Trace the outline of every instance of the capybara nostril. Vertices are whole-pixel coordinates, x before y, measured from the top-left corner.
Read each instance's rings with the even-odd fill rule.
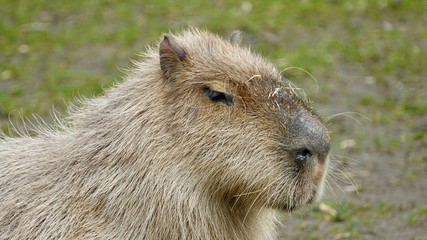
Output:
[[[302,147],[304,148],[297,149],[294,154],[295,160],[296,160],[298,164],[303,164],[304,166],[308,162],[313,160],[313,155],[314,155],[313,151],[306,147]]]

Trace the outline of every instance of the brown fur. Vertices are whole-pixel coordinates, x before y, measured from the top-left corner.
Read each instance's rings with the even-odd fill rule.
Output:
[[[142,61],[138,62],[124,82],[107,91],[104,96],[84,101],[83,106],[71,112],[67,119],[61,120],[60,129],[40,131],[37,136],[5,137],[0,142],[0,239],[273,239],[277,210],[289,211],[319,198],[325,174],[329,149],[329,138],[323,123],[273,66],[263,58],[239,46],[240,36],[234,32],[229,42],[207,32],[191,29],[178,36],[166,35],[157,49],[148,49]],[[204,91],[208,89],[234,97],[231,104],[212,101]]]

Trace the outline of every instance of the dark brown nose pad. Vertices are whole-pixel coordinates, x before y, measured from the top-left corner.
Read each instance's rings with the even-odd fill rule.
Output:
[[[311,149],[307,147],[302,147],[304,148],[300,148],[294,151],[294,158],[297,164],[301,166],[304,166],[308,164],[312,164],[314,160],[314,153]]]

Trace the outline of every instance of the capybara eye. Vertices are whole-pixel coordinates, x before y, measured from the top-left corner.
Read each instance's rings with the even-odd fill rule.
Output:
[[[210,89],[209,87],[205,87],[204,89],[204,93],[213,101],[215,102],[219,102],[223,103],[227,105],[231,105],[233,102],[233,96],[220,92],[215,91]]]

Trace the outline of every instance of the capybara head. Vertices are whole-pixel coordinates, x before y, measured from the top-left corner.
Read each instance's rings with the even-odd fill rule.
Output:
[[[188,170],[189,181],[196,181],[207,189],[212,197],[222,199],[235,205],[248,204],[286,210],[291,210],[301,205],[314,201],[320,196],[327,166],[329,150],[329,136],[324,124],[317,114],[313,111],[305,97],[301,96],[273,65],[263,58],[240,45],[240,35],[234,32],[228,41],[206,32],[195,30],[189,30],[180,35],[165,35],[159,46],[160,73],[163,113],[168,121],[166,126],[168,134],[173,137],[177,147],[173,157],[177,164]]]

